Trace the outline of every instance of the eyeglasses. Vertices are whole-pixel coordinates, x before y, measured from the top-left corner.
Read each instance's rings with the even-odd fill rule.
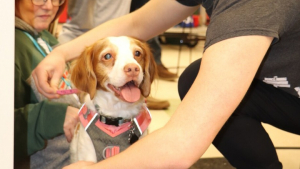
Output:
[[[57,7],[62,5],[65,1],[66,0],[51,0],[52,4],[52,5]],[[40,6],[45,4],[48,0],[32,0],[32,3],[35,5]]]

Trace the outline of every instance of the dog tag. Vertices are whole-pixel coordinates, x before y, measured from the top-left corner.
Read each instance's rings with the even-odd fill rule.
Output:
[[[142,132],[140,128],[136,118],[134,118],[132,124],[132,128],[129,134],[129,143],[132,144],[136,142],[142,134]]]
[[[130,144],[133,144],[134,143],[139,139],[137,135],[133,133],[131,136],[130,140]]]

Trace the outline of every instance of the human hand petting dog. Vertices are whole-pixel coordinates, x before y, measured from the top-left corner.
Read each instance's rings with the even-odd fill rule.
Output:
[[[66,112],[65,120],[64,123],[63,127],[66,138],[68,142],[71,142],[72,138],[73,138],[74,130],[76,126],[79,121],[78,114],[79,109],[76,108],[71,106],[68,106]]]

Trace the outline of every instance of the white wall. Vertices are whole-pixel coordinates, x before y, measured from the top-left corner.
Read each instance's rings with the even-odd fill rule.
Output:
[[[0,146],[0,168],[7,169],[13,169],[13,119],[14,113],[13,109],[14,99],[14,1],[8,0],[0,0],[0,4],[1,8],[0,13],[0,19],[1,23],[0,30],[0,79],[1,77],[0,86]]]

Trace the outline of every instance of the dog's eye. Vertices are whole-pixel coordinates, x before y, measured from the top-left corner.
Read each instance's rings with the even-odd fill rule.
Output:
[[[139,57],[140,55],[141,57],[141,52],[139,51],[135,51],[135,56]]]
[[[108,53],[104,55],[104,59],[107,60],[111,59],[112,57],[113,56],[109,53]]]

